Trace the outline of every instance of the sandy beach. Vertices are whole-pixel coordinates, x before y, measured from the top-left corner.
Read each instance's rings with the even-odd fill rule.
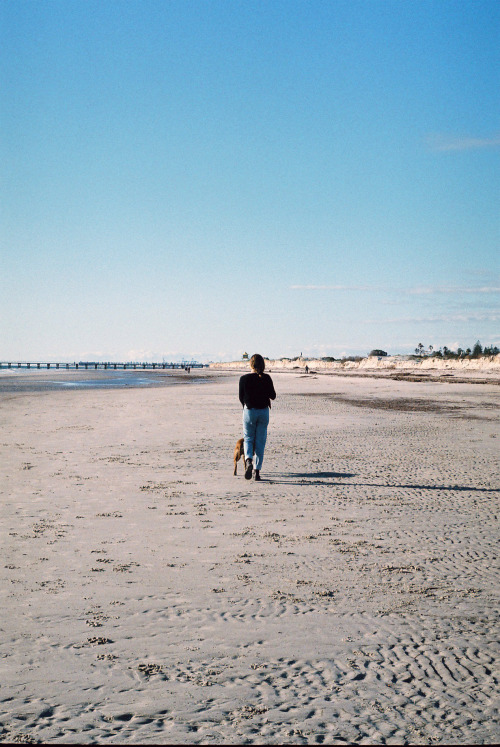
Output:
[[[241,408],[237,398],[239,371],[197,372],[207,381],[146,388],[31,390],[19,386],[0,393],[2,482],[1,645],[2,674],[0,729],[1,741],[42,743],[491,744],[499,741],[499,645],[498,520],[500,491],[498,383],[475,383],[272,372],[278,396],[273,406],[261,484],[233,475],[232,452],[241,432]],[[50,374],[31,372],[40,382]]]

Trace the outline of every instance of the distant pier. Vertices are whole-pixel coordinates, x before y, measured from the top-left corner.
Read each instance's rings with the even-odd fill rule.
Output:
[[[106,362],[82,361],[70,363],[64,362],[36,362],[18,361],[0,361],[0,369],[22,369],[29,370],[33,369],[80,370],[149,370],[156,370],[175,369],[188,370],[192,368],[203,368],[207,365],[193,361],[184,361],[180,363],[154,362]]]

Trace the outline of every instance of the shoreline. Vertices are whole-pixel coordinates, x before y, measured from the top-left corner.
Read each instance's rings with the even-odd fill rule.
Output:
[[[171,386],[176,385],[190,385],[210,382],[216,377],[216,373],[206,375],[198,371],[190,373],[177,371],[145,371],[139,370],[79,371],[61,369],[53,371],[37,370],[31,371],[21,370],[17,372],[6,372],[0,373],[0,395],[15,392],[59,391],[71,388],[75,390],[147,388]]]
[[[437,361],[429,359],[407,361],[395,356],[384,359],[367,358],[357,362],[349,361],[326,362],[319,360],[300,359],[296,361],[266,360],[267,373],[331,377],[341,377],[375,379],[387,379],[397,381],[439,383],[469,383],[500,386],[500,355],[486,358],[460,361],[454,360]],[[242,374],[250,369],[247,361],[211,363],[208,368],[193,369],[190,373],[178,369],[156,370],[150,369],[100,370],[96,371],[56,369],[0,369],[0,392],[15,387],[17,382],[29,391],[31,382],[54,381],[60,382],[68,379],[77,382],[103,382],[121,379],[125,385],[128,380],[137,379],[137,387],[177,383],[206,382],[221,374]],[[306,364],[309,370],[305,373]]]

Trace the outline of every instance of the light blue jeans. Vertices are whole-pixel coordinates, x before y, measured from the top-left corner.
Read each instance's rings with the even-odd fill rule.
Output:
[[[245,459],[253,459],[255,453],[255,462],[254,466],[256,470],[260,470],[262,466],[267,436],[267,429],[269,422],[269,408],[258,409],[254,408],[249,409],[245,406],[243,410],[243,422],[244,444]]]

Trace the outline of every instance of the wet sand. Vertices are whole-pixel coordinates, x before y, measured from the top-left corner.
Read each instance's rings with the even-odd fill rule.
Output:
[[[148,388],[5,392],[0,394],[2,547],[2,677],[0,735],[6,742],[91,743],[256,743],[483,744],[498,742],[499,610],[498,588],[499,428],[499,385],[397,381],[390,379],[272,373],[279,397],[273,405],[262,483],[232,476],[232,452],[241,432],[241,409],[236,396],[239,372],[210,374],[210,383]]]

